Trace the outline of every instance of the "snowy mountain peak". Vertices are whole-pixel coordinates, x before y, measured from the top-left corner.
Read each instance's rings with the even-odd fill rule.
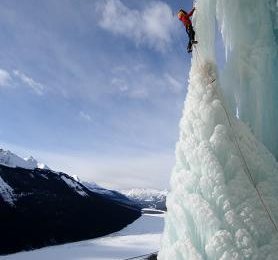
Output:
[[[50,168],[46,165],[42,163],[40,163],[31,156],[27,158],[22,158],[13,153],[8,150],[3,150],[5,149],[0,148],[0,164],[3,165],[10,167],[14,167],[12,168],[18,167],[28,169],[32,169],[30,170],[37,168],[44,169],[48,169]]]
[[[132,188],[134,189],[126,190],[122,190],[122,191],[124,194],[132,196],[132,195],[143,196],[149,196],[147,197],[155,196],[159,196],[159,197],[163,196],[167,196],[168,191],[166,189],[164,190],[151,189],[145,188]]]
[[[131,200],[137,203],[143,207],[144,208],[152,208],[166,211],[166,199],[168,192],[167,190],[148,189],[146,188],[132,188],[134,189],[126,190],[122,190],[121,193],[128,197]]]
[[[80,182],[80,178],[76,175],[72,175],[72,177],[75,181]]]

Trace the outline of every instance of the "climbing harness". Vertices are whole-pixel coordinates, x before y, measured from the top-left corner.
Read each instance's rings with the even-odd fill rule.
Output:
[[[185,41],[182,39],[180,34],[173,34],[174,39],[175,37],[174,41],[178,43],[178,46],[175,45],[174,48],[175,51],[178,56],[180,56],[182,54],[183,56],[184,52],[184,49],[182,43],[183,42]],[[176,16],[172,10],[172,14],[174,18]]]

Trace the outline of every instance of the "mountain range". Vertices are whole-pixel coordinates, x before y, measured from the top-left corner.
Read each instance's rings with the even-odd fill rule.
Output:
[[[141,216],[141,209],[148,208],[166,211],[166,192],[153,189],[134,189],[118,191],[106,189],[93,182],[86,182],[81,180],[76,176],[70,176],[64,173],[51,170],[47,165],[40,163],[32,157],[24,159],[11,152],[0,149],[0,228],[3,235],[0,239],[0,254],[5,254],[57,244],[83,240],[101,236],[120,230]]]
[[[141,208],[133,203],[126,203],[123,201],[118,201],[108,196],[104,196],[89,189],[81,183],[65,173],[57,172],[47,169],[34,168],[35,165],[34,160],[26,160],[27,168],[17,167],[23,166],[24,161],[12,153],[5,153],[2,149],[1,153],[3,160],[0,165],[0,228],[1,232],[0,243],[0,254],[6,254],[23,250],[29,250],[42,247],[49,245],[59,244],[83,240],[106,235],[114,232],[120,230],[141,216]]]

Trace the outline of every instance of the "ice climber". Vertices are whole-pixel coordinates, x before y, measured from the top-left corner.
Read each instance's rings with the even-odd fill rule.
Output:
[[[190,19],[190,18],[193,14],[195,10],[195,7],[188,13],[182,9],[181,8],[177,14],[180,21],[181,20],[183,23],[186,29],[187,35],[188,33],[189,40],[187,48],[188,53],[192,52],[192,45],[197,43],[199,42],[195,41],[195,32],[193,28],[192,23]]]

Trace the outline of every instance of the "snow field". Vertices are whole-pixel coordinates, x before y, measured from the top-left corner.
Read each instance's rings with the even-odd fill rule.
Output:
[[[122,230],[113,234],[100,238],[57,246],[54,246],[32,251],[19,253],[0,257],[1,260],[50,260],[59,260],[63,259],[72,260],[120,260],[146,254],[158,251],[161,234],[163,230],[164,220],[164,215],[150,215],[146,214]]]

